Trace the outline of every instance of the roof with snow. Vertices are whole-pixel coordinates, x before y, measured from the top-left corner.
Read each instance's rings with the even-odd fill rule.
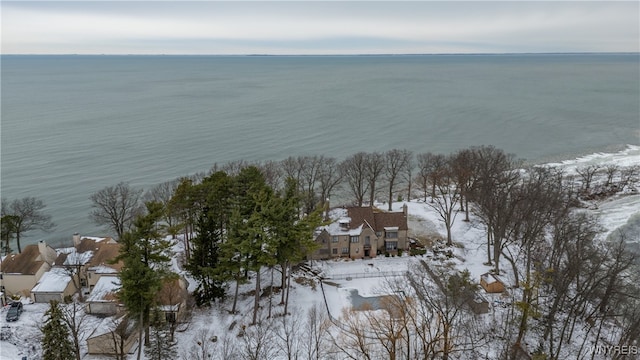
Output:
[[[121,245],[110,238],[92,237],[83,237],[78,245],[74,248],[64,248],[58,250],[58,256],[54,264],[62,266],[77,265],[82,265],[86,266],[91,270],[97,270],[102,273],[117,273],[123,266],[122,262],[112,264],[108,263],[119,255]]]
[[[40,280],[31,291],[33,293],[37,293],[52,292],[56,293],[63,292],[68,285],[71,280],[70,276],[64,269],[60,268],[53,268],[42,276]]]
[[[98,281],[94,287],[90,295],[86,300],[88,302],[111,302],[116,300],[116,293],[121,286],[121,280],[116,276],[102,276]]]
[[[136,328],[136,323],[135,319],[129,319],[126,314],[116,318],[112,317],[108,317],[103,320],[95,329],[89,336],[88,339],[94,338],[106,334],[113,332],[117,335],[124,334],[127,338],[133,334],[133,332]]]
[[[482,274],[481,277],[487,284],[491,284],[496,282],[501,283],[502,283],[497,277],[490,273],[484,273],[486,274]]]
[[[332,235],[359,235],[364,227],[369,227],[378,232],[385,230],[389,231],[408,230],[407,217],[404,212],[384,212],[380,210],[369,207],[349,207],[347,208],[340,208],[332,209],[329,213],[329,217],[334,220],[331,224],[321,227]]]

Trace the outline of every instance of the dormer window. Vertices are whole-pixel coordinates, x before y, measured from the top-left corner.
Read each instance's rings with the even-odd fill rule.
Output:
[[[348,219],[343,219],[339,220],[339,225],[341,230],[348,230],[350,226],[350,220]]]

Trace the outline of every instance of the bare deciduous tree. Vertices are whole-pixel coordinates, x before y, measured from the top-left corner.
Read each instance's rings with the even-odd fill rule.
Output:
[[[171,212],[172,209],[169,204],[176,190],[180,183],[180,179],[175,179],[173,180],[161,183],[153,187],[144,194],[142,198],[145,203],[151,201],[162,204],[164,208],[163,217],[163,221],[165,222],[167,233],[171,234],[174,240],[179,230],[177,225],[178,221],[178,215]]]
[[[211,340],[214,335],[207,329],[202,328],[198,330],[193,338],[194,344],[193,343],[187,354],[183,354],[182,357],[183,360],[207,360],[211,359],[214,354],[214,344]]]
[[[277,190],[282,187],[282,170],[279,162],[271,161],[267,161],[259,164],[258,167],[261,173],[263,174],[265,181],[272,189]]]
[[[609,186],[613,184],[613,180],[617,173],[620,172],[620,167],[616,164],[609,164],[611,165],[607,165],[604,169],[606,175],[606,179],[605,186]]]
[[[580,176],[582,180],[583,184],[583,188],[586,192],[589,190],[594,177],[601,169],[599,165],[590,165],[577,168],[576,171]]]
[[[319,360],[325,357],[327,349],[329,345],[328,331],[331,327],[331,323],[325,311],[318,304],[309,309],[304,327],[305,327],[302,347],[307,359],[312,360]]]
[[[375,152],[366,154],[366,179],[368,184],[369,194],[369,207],[373,206],[375,200],[377,185],[386,165],[385,162],[385,155],[382,153]]]
[[[77,360],[81,360],[81,342],[84,338],[85,332],[87,331],[86,314],[84,311],[84,307],[75,299],[70,304],[61,305],[62,319],[69,329],[71,337],[74,353]]]
[[[367,154],[363,152],[359,152],[347,158],[340,163],[339,168],[343,178],[346,180],[349,190],[355,199],[355,203],[359,206],[363,205],[365,195],[369,189],[369,185],[367,179]]]
[[[446,156],[442,154],[423,153],[417,155],[418,167],[418,176],[417,176],[420,187],[424,194],[424,200],[426,203],[430,187],[432,197],[435,197],[436,187],[436,183],[441,172],[446,165]]]
[[[393,194],[401,173],[404,172],[409,165],[413,154],[407,150],[392,149],[385,153],[385,171],[384,173],[387,181],[388,189],[388,210],[392,212]]]
[[[97,225],[104,225],[115,232],[119,241],[125,232],[129,230],[136,216],[141,213],[142,209],[141,199],[142,189],[133,189],[126,182],[122,182],[114,186],[108,186],[90,196],[91,203],[94,210],[90,213],[90,217]]]
[[[460,209],[465,212],[465,221],[469,222],[469,195],[473,188],[473,184],[476,178],[476,168],[473,151],[470,149],[464,149],[455,153],[450,161],[451,161],[451,166],[456,179],[457,185],[460,190]]]
[[[476,204],[475,212],[487,228],[487,264],[492,264],[491,253],[495,262],[495,271],[499,274],[499,259],[504,245],[503,243],[514,213],[515,202],[513,196],[513,191],[518,184],[521,175],[516,169],[518,163],[514,156],[492,146],[484,146],[472,149],[477,172],[477,176],[469,198]]]
[[[457,215],[455,208],[460,196],[460,188],[453,169],[451,165],[453,157],[448,158],[447,165],[439,171],[439,175],[434,180],[434,185],[437,190],[437,195],[427,204],[437,212],[444,224],[447,231],[447,245],[452,246],[452,238],[451,229]]]
[[[299,332],[301,325],[300,312],[296,311],[292,316],[287,316],[284,314],[279,319],[275,333],[278,340],[278,345],[280,354],[289,360],[292,360],[300,358],[302,351],[302,344],[303,340],[301,335]]]
[[[18,248],[18,252],[21,252],[21,245],[20,240],[22,235],[27,232],[34,230],[50,231],[56,226],[51,220],[51,215],[47,215],[42,211],[47,207],[44,202],[34,197],[25,197],[25,198],[13,200],[8,204],[6,199],[2,198],[2,215],[3,221],[10,221],[10,228],[5,230],[10,231],[15,235],[16,243]]]
[[[326,208],[326,203],[332,196],[334,190],[338,187],[342,180],[342,176],[337,159],[328,157],[330,158],[323,158],[320,164],[318,179],[319,181],[319,195],[322,208]]]
[[[242,337],[239,351],[244,359],[253,360],[269,360],[274,358],[278,352],[275,336],[274,323],[270,320],[264,320],[246,328]]]

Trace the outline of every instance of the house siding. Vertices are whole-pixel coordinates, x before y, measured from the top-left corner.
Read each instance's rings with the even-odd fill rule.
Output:
[[[44,272],[44,271],[38,273],[33,275],[11,274],[3,274],[2,286],[4,286],[6,296],[20,295],[21,296],[30,296],[31,290],[36,284]]]
[[[360,259],[365,258],[375,258],[377,254],[387,252],[387,241],[392,241],[398,243],[392,253],[397,253],[397,250],[407,250],[409,246],[408,238],[407,215],[406,211],[389,213],[364,207],[341,209],[343,212],[340,218],[335,220],[331,225],[322,227],[320,233],[314,241],[321,247],[309,257],[314,260],[342,258]],[[388,233],[393,233],[394,238],[388,238],[384,227],[395,228]],[[352,242],[350,238],[356,234],[359,238],[357,242]],[[370,240],[369,245],[365,247],[367,236]],[[335,236],[339,240],[336,242],[331,241]]]

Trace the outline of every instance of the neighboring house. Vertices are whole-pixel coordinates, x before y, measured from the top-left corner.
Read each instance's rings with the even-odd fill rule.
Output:
[[[99,280],[101,276],[108,275],[112,276],[118,274],[123,266],[122,261],[115,264],[110,264],[110,261],[116,258],[119,254],[121,245],[111,238],[91,237],[82,237],[74,233],[73,239],[74,247],[60,250],[57,258],[55,261],[56,266],[74,270],[75,276],[74,283],[81,288],[88,288],[90,292]]]
[[[480,280],[480,285],[484,288],[487,293],[501,293],[505,291],[505,287],[504,284],[497,276],[490,273],[486,273],[481,275]]]
[[[409,245],[408,239],[407,210],[406,204],[401,212],[385,212],[376,208],[366,207],[353,207],[333,209],[328,216],[334,221],[328,225],[316,229],[316,241],[320,246],[316,252],[311,255],[311,259],[326,259],[342,257],[347,257],[352,259],[369,258],[374,257],[378,254],[386,253],[397,254],[398,250],[406,250]]]
[[[7,296],[19,296],[30,297],[31,291],[45,273],[50,269],[56,258],[56,251],[45,243],[43,240],[36,244],[25,246],[21,253],[8,255],[2,259],[0,266],[0,291]]]
[[[85,299],[87,313],[95,315],[114,315],[120,311],[121,307],[116,294],[121,286],[121,282],[118,276],[101,276],[91,292],[90,296]]]
[[[137,329],[136,322],[124,315],[116,318],[111,317],[106,318],[100,323],[86,340],[89,354],[101,354],[105,355],[128,354],[137,339]]]
[[[53,300],[60,302],[64,302],[65,297],[73,295],[75,292],[75,287],[68,271],[62,268],[53,268],[45,273],[31,291],[32,300],[37,303],[48,303]]]
[[[182,277],[177,277],[179,278],[168,279],[164,281],[162,288],[157,296],[157,300],[159,305],[159,310],[164,313],[164,317],[167,322],[180,322],[184,319],[187,308],[188,292],[188,285],[186,280]]]

